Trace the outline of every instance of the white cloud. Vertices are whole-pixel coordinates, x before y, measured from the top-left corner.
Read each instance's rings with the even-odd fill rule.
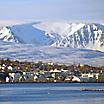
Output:
[[[18,20],[0,20],[0,26],[15,25],[16,25],[28,23],[33,22],[35,20],[23,19],[25,20],[20,19],[22,20],[16,19]]]

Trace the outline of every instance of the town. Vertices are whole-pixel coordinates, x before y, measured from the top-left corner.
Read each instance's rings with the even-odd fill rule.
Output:
[[[22,62],[15,60],[17,61],[15,61],[8,59],[1,59],[0,62],[0,82],[3,83],[11,83],[28,82],[60,82],[104,82],[104,66],[102,66],[96,67],[87,65],[79,64],[68,65],[64,64],[49,62],[44,62],[40,61],[36,62],[31,62],[23,61]]]

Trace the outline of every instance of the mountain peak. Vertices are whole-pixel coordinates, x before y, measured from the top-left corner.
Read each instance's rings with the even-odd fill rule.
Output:
[[[6,42],[10,42],[17,43],[19,42],[15,37],[12,32],[10,27],[8,26],[4,26],[6,27],[1,27],[0,30],[0,40],[2,40]]]
[[[16,43],[29,44],[33,44],[42,46],[46,46],[64,47],[79,48],[90,49],[95,50],[104,51],[104,25],[100,24],[90,23],[78,23],[60,22],[48,22],[44,23],[40,22],[34,22],[36,23],[31,23],[18,25],[10,26],[1,27],[0,30],[0,40],[7,42]]]
[[[75,48],[84,48],[97,50],[104,51],[103,49],[104,49],[104,26],[99,24],[86,24],[84,25],[76,31],[72,32],[72,31],[63,39],[59,42],[54,45],[58,46],[68,47]]]

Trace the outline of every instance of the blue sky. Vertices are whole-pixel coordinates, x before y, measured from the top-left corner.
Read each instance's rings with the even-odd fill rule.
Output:
[[[35,20],[33,21],[40,20],[58,21],[62,20],[69,21],[102,21],[104,20],[104,0],[0,0],[0,20]]]

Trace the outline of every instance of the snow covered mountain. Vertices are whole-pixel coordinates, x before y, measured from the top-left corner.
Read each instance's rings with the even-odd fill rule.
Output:
[[[90,24],[86,23],[87,24],[81,23],[64,23],[64,25],[61,23],[53,23],[55,24],[51,23],[53,24],[41,24],[39,25],[38,23],[38,28],[46,30],[49,33],[54,33],[58,34],[59,38],[60,36],[59,40],[58,37],[56,41],[53,45],[52,43],[52,46],[64,47],[79,48],[90,49],[95,50],[104,51],[104,25],[100,24],[88,23]]]
[[[83,27],[72,33],[70,32],[65,38],[60,41],[55,43],[56,46],[73,47],[71,48],[83,48],[97,50],[104,51],[104,26],[100,24],[85,24]]]
[[[40,22],[38,23],[34,23],[10,26],[1,27],[0,30],[0,40],[7,42],[19,43],[26,44],[32,44],[42,46],[46,46],[64,47],[79,48],[90,49],[95,50],[104,51],[104,25],[100,24],[88,23],[90,24],[78,23],[60,22],[48,22],[44,23]]]
[[[2,40],[8,42],[13,42],[18,43],[19,42],[13,34],[9,27],[1,27],[0,30],[0,40]]]
[[[38,47],[31,44],[32,45],[28,44],[15,44],[4,42],[0,42],[0,58],[5,58],[3,59],[7,58],[6,59],[8,58],[12,60],[27,61],[36,61],[51,62],[49,61],[62,63],[69,64],[79,64],[79,63],[83,64],[87,64],[95,66],[104,65],[104,52],[97,51],[93,50],[85,49],[69,48],[65,47],[59,47],[43,46],[38,46]]]
[[[80,23],[58,22],[50,22],[44,23],[41,22],[37,23],[31,23],[19,25],[15,25],[9,26],[0,27],[0,58],[9,58],[15,60],[20,60],[37,61],[41,60],[42,61],[50,61],[64,63],[78,63],[94,65],[103,65],[104,59],[104,25],[100,24],[96,24],[92,23],[88,24]]]
[[[32,24],[21,24],[23,25],[19,25],[9,26],[1,27],[0,32],[0,40],[7,42],[20,43],[24,44],[28,44],[43,45],[48,45],[52,44],[53,40],[52,36],[51,39],[45,32],[45,31],[40,30],[32,26]]]

